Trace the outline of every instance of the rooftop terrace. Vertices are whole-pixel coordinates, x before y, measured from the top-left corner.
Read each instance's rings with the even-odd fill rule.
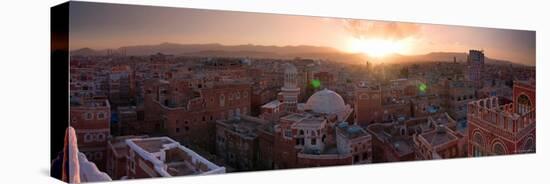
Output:
[[[154,169],[159,175],[164,177],[189,175],[198,174],[202,175],[207,174],[225,173],[225,168],[218,166],[207,160],[190,149],[167,137],[154,137],[152,138],[141,138],[127,139],[126,142],[130,148],[145,160],[149,161],[154,165]]]
[[[222,121],[218,121],[218,124],[225,125],[226,128],[241,135],[242,136],[248,138],[253,138],[257,136],[257,131],[260,127],[261,126],[266,124],[269,123],[265,120],[249,116],[243,115],[240,116],[240,117],[232,119]]]
[[[350,125],[346,122],[342,122],[337,125],[339,132],[347,138],[349,139],[353,139],[358,137],[370,135],[369,133],[359,126],[357,125]]]
[[[521,114],[514,112],[513,103],[504,104],[504,105],[499,104],[499,101],[497,97],[493,97],[470,102],[468,105],[468,120],[475,120],[471,122],[478,122],[479,125],[491,130],[492,131],[498,131],[505,135],[509,137],[515,137],[516,133],[523,131],[528,131],[535,128],[536,116],[536,110],[537,109],[533,108]]]
[[[426,132],[420,135],[420,137],[427,141],[429,144],[435,147],[445,144],[451,141],[458,140],[458,137],[455,136],[449,128],[443,125],[440,125],[440,126],[433,130],[428,132]]]

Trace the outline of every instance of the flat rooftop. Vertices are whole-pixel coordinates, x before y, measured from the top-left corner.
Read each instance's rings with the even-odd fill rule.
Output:
[[[140,139],[132,141],[141,148],[150,153],[155,153],[161,151],[164,147],[162,146],[169,144],[176,143],[178,143],[170,139]]]
[[[298,122],[296,121],[301,121],[303,119],[307,118],[308,116],[307,114],[301,113],[292,113],[286,116],[281,117],[281,119],[291,121]]]
[[[453,119],[445,112],[446,113],[437,114],[439,115],[432,116],[432,120],[435,121],[436,124],[444,124],[446,125],[450,123],[456,123],[454,119]]]
[[[363,136],[371,135],[361,127],[357,125],[350,125],[346,122],[342,122],[337,125],[337,127],[340,131],[339,132],[343,134],[346,138],[351,139]]]
[[[260,126],[268,123],[267,121],[257,118],[249,116],[243,115],[242,115],[238,118],[234,118],[234,119],[218,121],[220,123],[227,126],[226,127],[226,128],[246,137],[252,138],[257,136],[257,131],[260,127]]]
[[[145,138],[149,136],[145,135],[141,135],[137,136],[133,135],[129,135],[127,136],[121,136],[113,137],[110,141],[109,139],[109,144],[112,145],[113,150],[112,151],[114,152],[115,156],[120,157],[124,156],[124,158],[127,154],[128,147],[125,145],[127,145],[125,141],[125,140],[135,138]]]
[[[149,161],[154,165],[154,169],[159,175],[164,177],[175,176],[181,176],[199,174],[204,174],[225,173],[225,168],[214,164],[188,148],[181,145],[177,142],[168,137],[154,137],[150,138],[138,138],[128,139],[124,142],[143,159]]]
[[[445,144],[451,141],[453,141],[458,139],[456,136],[449,132],[451,130],[448,130],[445,126],[444,130],[435,130],[421,134],[420,136],[423,138],[434,147],[437,146]]]
[[[324,124],[325,120],[323,117],[310,116],[305,118],[304,118],[294,124],[293,127],[297,128],[316,129],[321,129]]]
[[[279,100],[274,100],[272,101],[271,101],[266,104],[262,105],[262,108],[274,108],[282,104],[281,103]]]

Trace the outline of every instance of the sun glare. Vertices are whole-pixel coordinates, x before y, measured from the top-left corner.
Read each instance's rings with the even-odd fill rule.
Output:
[[[397,53],[401,53],[405,49],[406,45],[403,41],[398,41],[379,39],[351,39],[349,47],[350,47],[350,51],[355,52],[361,52],[366,54],[370,56],[379,57],[383,57],[389,54]]]

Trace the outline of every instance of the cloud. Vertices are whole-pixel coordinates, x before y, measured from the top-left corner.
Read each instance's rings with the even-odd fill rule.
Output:
[[[419,34],[421,30],[421,25],[412,23],[387,22],[377,21],[354,20],[350,19],[344,20],[346,30],[351,33],[352,36],[358,39],[377,38],[392,40],[400,40],[415,36]]]

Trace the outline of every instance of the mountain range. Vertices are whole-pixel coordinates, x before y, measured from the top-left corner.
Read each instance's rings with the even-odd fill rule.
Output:
[[[270,58],[287,59],[291,59],[297,57],[315,59],[323,59],[346,62],[361,63],[369,60],[374,62],[381,61],[385,63],[399,63],[422,62],[438,61],[447,62],[452,62],[456,56],[457,62],[464,62],[467,58],[467,53],[453,52],[435,52],[419,55],[407,55],[393,54],[380,58],[371,57],[362,53],[348,53],[329,47],[324,47],[304,45],[294,46],[268,46],[247,44],[245,45],[224,45],[215,43],[211,44],[187,44],[165,43],[154,45],[146,45],[126,46],[115,49],[109,49],[97,50],[89,48],[83,48],[71,51],[71,55],[93,56],[106,55],[109,51],[116,52],[120,52],[125,51],[127,55],[135,55],[139,56],[148,55],[159,53],[181,56],[230,57]],[[486,63],[497,64],[515,64],[509,61],[491,58],[486,57]]]

